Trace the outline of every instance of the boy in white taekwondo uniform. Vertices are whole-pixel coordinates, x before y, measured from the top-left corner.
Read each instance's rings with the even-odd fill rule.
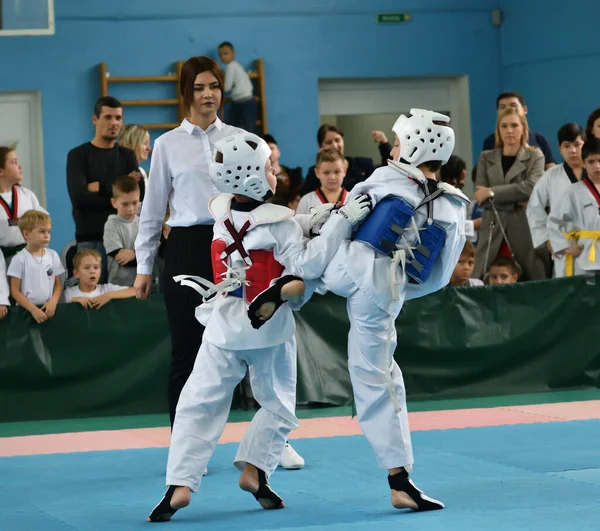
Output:
[[[22,167],[13,148],[0,148],[0,156],[5,160],[0,160],[0,250],[6,259],[7,267],[14,255],[25,247],[25,240],[18,226],[18,220],[26,211],[33,210],[48,213],[41,206],[35,194],[30,190],[20,185],[22,178]]]
[[[559,149],[564,162],[547,170],[534,187],[527,208],[527,216],[532,237],[534,247],[547,246],[552,255],[552,251],[548,229],[548,219],[551,212],[557,210],[559,203],[565,195],[569,187],[581,179],[584,172],[581,152],[585,137],[583,129],[577,123],[568,123],[559,129],[558,134]],[[553,277],[565,277],[565,260],[564,256],[553,255],[554,266],[553,271]]]
[[[320,236],[309,241],[303,237],[303,230],[293,218],[294,212],[288,208],[263,202],[274,192],[277,179],[271,168],[269,146],[256,135],[244,132],[226,137],[215,144],[215,158],[210,168],[210,175],[216,188],[222,193],[211,200],[209,207],[215,221],[212,253],[214,284],[198,277],[180,276],[174,280],[195,289],[210,301],[197,307],[196,316],[207,328],[194,367],[178,402],[167,466],[167,492],[150,516],[148,521],[167,521],[179,509],[190,504],[190,490],[197,492],[205,469],[226,423],[235,386],[243,379],[248,365],[254,395],[261,405],[240,445],[234,464],[242,472],[239,483],[242,489],[253,494],[264,509],[284,508],[282,500],[269,487],[268,478],[278,466],[289,431],[299,426],[295,415],[296,359],[295,324],[291,308],[301,306],[304,283],[300,280],[319,278],[343,239],[350,237],[352,226],[365,218],[370,210],[369,197],[357,196],[328,219],[322,227]],[[260,317],[247,320],[248,304],[270,286],[272,310],[280,306],[284,300],[296,297],[259,330]]]
[[[347,309],[351,327],[348,342],[349,367],[359,423],[381,466],[389,471],[388,480],[393,507],[425,511],[444,508],[442,503],[427,496],[416,488],[408,476],[412,469],[413,457],[402,372],[393,358],[396,342],[395,322],[404,301],[423,296],[438,290],[448,284],[465,242],[464,234],[467,198],[455,187],[435,180],[435,173],[452,153],[455,141],[448,117],[431,111],[411,109],[411,117],[400,116],[393,128],[397,138],[388,166],[377,169],[366,181],[355,186],[350,194],[369,194],[375,208],[360,228],[352,241],[344,241],[324,272],[322,282],[328,290],[347,299]],[[262,311],[259,296],[248,312]]]
[[[551,244],[555,254],[565,262],[565,276],[579,275],[600,270],[600,259],[598,255],[600,249],[600,139],[591,136],[583,146],[582,153],[584,167],[587,173],[581,181],[569,187],[558,205],[557,209],[551,212],[548,222],[548,230]]]

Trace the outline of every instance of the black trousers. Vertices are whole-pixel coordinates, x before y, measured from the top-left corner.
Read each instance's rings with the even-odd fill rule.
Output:
[[[201,344],[205,328],[195,319],[195,309],[202,301],[201,296],[191,288],[183,286],[173,281],[174,276],[183,274],[196,275],[211,281],[213,277],[210,250],[213,236],[213,225],[197,225],[190,227],[174,227],[170,232],[166,245],[163,283],[166,307],[171,335],[171,363],[168,390],[168,401],[171,427],[174,421],[177,403],[181,392],[193,368],[196,357]]]

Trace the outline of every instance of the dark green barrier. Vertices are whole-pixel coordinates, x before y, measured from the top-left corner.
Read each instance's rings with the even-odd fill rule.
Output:
[[[407,304],[397,322],[398,342],[396,358],[404,372],[409,400],[468,397],[590,387],[600,387],[600,276],[594,284],[583,278],[520,284],[498,288],[449,289]],[[169,338],[163,299],[159,296],[149,301],[115,301],[98,311],[87,311],[75,304],[59,306],[56,316],[48,322],[38,326],[22,308],[12,308],[8,317],[0,322],[0,421],[6,421],[155,413],[166,412],[166,385],[169,363]],[[297,315],[299,353],[298,404],[346,405],[351,402],[351,387],[346,364],[346,344],[349,325],[343,299],[328,295],[314,297]]]

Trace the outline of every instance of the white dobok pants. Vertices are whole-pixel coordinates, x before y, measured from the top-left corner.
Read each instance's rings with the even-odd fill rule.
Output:
[[[234,464],[241,471],[247,462],[264,471],[268,478],[278,466],[290,430],[299,427],[295,414],[296,386],[296,342],[293,338],[285,343],[272,347],[252,350],[236,351],[225,350],[205,341],[201,345],[193,370],[181,393],[177,407],[168,459],[166,481],[167,485],[187,486],[195,492],[199,488],[203,473],[223,431],[230,411],[234,388],[245,377],[247,364],[254,397],[261,407],[254,417],[239,447]]]
[[[395,302],[391,307],[392,321],[389,312],[382,310],[374,301],[381,299],[377,293],[359,289],[343,267],[344,258],[338,253],[323,275],[322,281],[328,290],[347,299],[347,310],[350,323],[350,330],[348,340],[348,366],[354,393],[358,420],[363,432],[374,451],[380,466],[386,469],[413,465],[413,457],[406,402],[406,394],[402,372],[393,357],[397,342],[396,332],[394,323],[401,309],[404,297],[404,290],[400,294],[401,300]],[[388,329],[391,323],[392,329],[390,347],[386,348]]]

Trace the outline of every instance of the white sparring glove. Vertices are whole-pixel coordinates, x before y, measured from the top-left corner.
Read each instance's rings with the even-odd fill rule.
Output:
[[[310,209],[310,235],[314,236],[319,234],[322,227],[329,218],[331,214],[333,209],[335,208],[335,204],[331,203],[326,203]]]
[[[372,209],[371,198],[366,194],[361,194],[351,198],[346,204],[336,211],[336,214],[341,215],[353,225],[356,225],[365,219]]]

